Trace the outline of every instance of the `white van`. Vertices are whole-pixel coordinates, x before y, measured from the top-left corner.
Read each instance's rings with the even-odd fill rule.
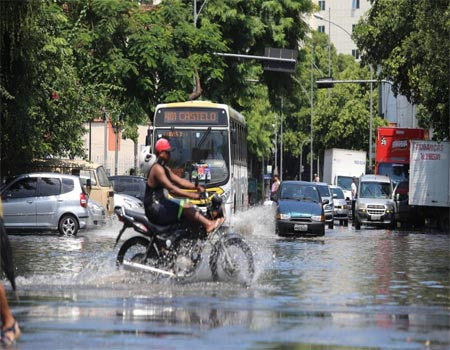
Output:
[[[362,224],[367,225],[382,226],[394,228],[395,226],[394,205],[393,194],[393,188],[392,183],[389,177],[382,175],[363,175],[360,179],[355,206],[355,228],[360,229]]]

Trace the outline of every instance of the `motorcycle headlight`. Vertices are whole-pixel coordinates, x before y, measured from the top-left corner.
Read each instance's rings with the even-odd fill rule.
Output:
[[[319,215],[313,215],[312,217],[311,215],[311,220],[317,222],[323,221],[322,220],[323,216]]]
[[[286,220],[290,219],[290,214],[288,213],[286,214],[282,213],[278,213],[277,215],[277,219],[282,220]]]

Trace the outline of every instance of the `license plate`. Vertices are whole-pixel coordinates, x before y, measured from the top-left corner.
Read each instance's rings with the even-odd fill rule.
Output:
[[[375,220],[380,220],[381,219],[381,215],[371,215],[370,219],[371,217],[371,220],[377,221]]]
[[[304,224],[295,224],[294,226],[294,230],[297,231],[306,231],[308,230],[308,226]]]

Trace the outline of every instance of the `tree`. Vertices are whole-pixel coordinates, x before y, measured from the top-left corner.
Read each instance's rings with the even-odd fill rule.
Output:
[[[387,0],[372,1],[372,6],[366,17],[361,19],[355,30],[354,37],[362,53],[362,60],[367,63],[381,67],[381,77],[394,81],[394,89],[396,93],[402,93],[413,103],[419,105],[418,112],[418,118],[421,126],[434,128],[435,139],[450,139],[449,83],[450,63],[448,56],[450,49],[450,4],[448,0],[418,0],[414,1],[406,0],[391,1]]]
[[[369,145],[370,93],[370,84],[337,84],[332,88],[318,90],[314,83],[313,89],[314,103],[313,125],[314,143],[314,152],[316,156],[324,153],[325,149],[336,147],[340,148],[360,150],[367,150]],[[284,110],[285,120],[285,132],[284,141],[286,156],[289,160],[284,163],[293,165],[288,169],[290,174],[297,174],[299,163],[297,159],[301,152],[301,146],[309,143],[311,130],[310,126],[311,116],[310,100],[311,56],[313,54],[314,67],[313,71],[314,81],[318,78],[325,76],[328,69],[328,44],[326,34],[313,32],[312,39],[307,40],[301,53],[304,58],[298,68],[292,91],[294,92],[286,102]],[[363,67],[350,55],[337,54],[333,44],[331,50],[331,66],[334,79],[343,80],[369,79],[370,73],[368,69]],[[385,125],[384,121],[373,112],[373,130],[372,137],[374,138],[378,126]],[[377,95],[376,86],[374,86],[373,95],[373,111],[377,111]],[[314,51],[312,54],[311,45]]]
[[[86,120],[85,116],[92,113],[92,106],[90,86],[81,85],[73,65],[73,52],[66,38],[65,28],[67,19],[56,3],[31,0],[27,1],[1,3],[1,90],[1,165],[3,173],[14,172],[13,167],[29,161],[33,158],[51,156],[74,156],[83,154],[82,142],[83,124]]]

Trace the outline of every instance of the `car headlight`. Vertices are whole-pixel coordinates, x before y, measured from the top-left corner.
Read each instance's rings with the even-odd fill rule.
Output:
[[[324,217],[321,215],[313,215],[312,217],[311,215],[311,220],[317,222],[324,221]]]
[[[277,219],[282,220],[286,220],[290,219],[290,214],[288,213],[286,214],[282,213],[278,213],[277,215]]]
[[[333,205],[329,204],[327,204],[324,206],[324,210],[329,211],[333,210]]]
[[[390,213],[394,212],[394,205],[391,203],[390,203],[386,205],[386,213]]]
[[[365,211],[366,209],[366,204],[364,203],[360,203],[358,206],[358,210],[361,210]]]

